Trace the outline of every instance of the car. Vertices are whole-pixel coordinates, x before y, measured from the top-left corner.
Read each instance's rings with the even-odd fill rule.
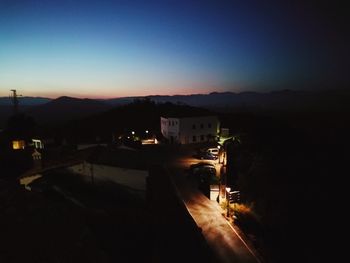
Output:
[[[200,158],[198,159],[212,160],[216,160],[218,157],[211,153],[207,152],[200,152],[198,156]]]
[[[205,173],[211,173],[215,175],[216,175],[216,170],[214,165],[210,163],[200,162],[201,163],[194,164],[190,166],[190,171],[192,174]]]
[[[215,156],[218,156],[219,152],[219,149],[217,148],[209,148],[205,150],[207,151],[205,152],[207,152]]]
[[[197,151],[195,155],[193,155],[193,157],[198,159],[205,160],[215,160],[219,157],[218,156],[207,151],[207,149],[197,149]]]
[[[211,184],[217,184],[219,180],[219,179],[216,175],[216,169],[214,165],[210,163],[203,162],[199,162],[201,163],[194,164],[190,166],[190,174],[189,178],[191,178],[196,183],[198,187],[206,187]]]

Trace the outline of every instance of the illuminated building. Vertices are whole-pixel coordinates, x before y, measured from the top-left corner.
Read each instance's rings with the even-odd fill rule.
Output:
[[[195,143],[205,142],[215,140],[219,133],[220,125],[218,118],[215,116],[198,116],[194,117],[184,116],[179,117],[173,116],[171,117],[161,117],[161,132],[164,137],[168,139],[170,143],[178,143],[182,144]]]

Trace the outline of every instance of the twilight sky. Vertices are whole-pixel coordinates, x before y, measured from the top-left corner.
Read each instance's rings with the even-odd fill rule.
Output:
[[[263,1],[139,1],[32,1],[0,0],[0,96],[7,96],[10,89],[17,89],[21,95],[56,97],[63,95],[94,98],[158,94],[179,94],[206,93],[214,91],[266,91],[282,89],[310,89],[343,87],[349,83],[349,53],[346,9],[331,2],[289,3],[277,0],[274,4]]]

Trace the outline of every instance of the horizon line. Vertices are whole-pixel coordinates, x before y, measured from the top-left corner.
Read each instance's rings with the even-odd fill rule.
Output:
[[[254,90],[246,91],[241,91],[237,92],[226,90],[228,91],[214,91],[201,93],[175,94],[169,95],[171,94],[156,94],[127,96],[113,97],[98,97],[79,95],[75,96],[63,95],[55,97],[47,96],[19,96],[18,99],[25,98],[38,98],[49,99],[54,100],[62,97],[66,97],[80,99],[102,100],[116,99],[129,98],[142,98],[149,97],[162,96],[166,97],[181,96],[186,96],[205,95],[209,95],[215,93],[219,94],[226,93],[238,94],[247,93],[257,93],[264,94],[276,92],[283,92],[290,91],[301,92],[305,92],[305,90],[297,89],[275,89],[277,90],[263,91],[252,91]],[[315,90],[319,92],[321,91],[330,90],[332,89],[327,88],[329,89]],[[0,98],[11,98],[11,96],[1,96]]]
[[[291,89],[293,88],[278,89],[259,91],[250,90],[242,91],[234,91],[230,90],[222,91],[214,91],[199,93],[180,93],[169,95],[171,94],[158,94],[136,95],[122,96],[116,97],[94,96],[73,94],[71,95],[47,96],[33,96],[29,95],[27,96],[19,95],[17,99],[21,100],[21,98],[38,98],[54,100],[62,97],[66,97],[79,99],[102,100],[118,99],[129,98],[141,98],[161,96],[167,97],[182,96],[208,95],[215,93],[219,94],[226,93],[237,94],[237,95],[246,93],[269,94],[269,93],[284,92],[290,91],[295,92],[316,92],[339,91],[348,91],[348,89],[344,87],[337,87],[335,88],[325,87],[318,89]],[[0,99],[6,98],[11,99],[11,95],[6,96],[2,95]]]

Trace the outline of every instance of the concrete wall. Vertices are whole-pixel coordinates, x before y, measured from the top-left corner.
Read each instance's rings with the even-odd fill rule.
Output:
[[[95,180],[107,180],[112,181],[119,184],[125,185],[138,190],[146,190],[146,178],[148,175],[148,171],[144,170],[128,169],[117,167],[103,165],[99,165],[95,164],[91,165],[91,163],[84,162],[84,163],[79,164],[71,166],[67,169],[75,173],[81,174],[87,176],[87,179],[90,179],[92,172]]]

